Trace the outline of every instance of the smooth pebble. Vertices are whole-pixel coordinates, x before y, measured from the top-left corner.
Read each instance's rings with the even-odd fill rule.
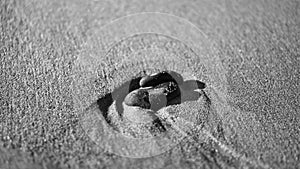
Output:
[[[183,79],[182,78],[178,73],[171,71],[164,71],[157,73],[143,77],[140,81],[139,85],[142,87],[153,87],[160,84],[167,82],[174,82],[179,84],[182,83]]]
[[[137,106],[142,108],[149,109],[151,106],[149,100],[149,94],[147,90],[143,89],[138,89],[136,90],[135,90],[131,92],[125,97],[124,102],[126,105],[131,106]]]

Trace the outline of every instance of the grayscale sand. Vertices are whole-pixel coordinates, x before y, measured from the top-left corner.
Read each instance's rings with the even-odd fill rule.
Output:
[[[132,168],[274,168],[300,168],[300,122],[299,107],[300,27],[299,0],[264,1],[242,0],[234,1],[224,0],[174,1],[143,1],[139,0],[131,1],[45,0],[0,0],[0,7],[0,124],[0,169],[17,168],[60,168]],[[205,119],[205,125],[199,128],[193,123],[179,123],[178,129],[185,137],[169,151],[153,157],[140,159],[123,157],[105,150],[89,137],[80,121],[85,112],[79,108],[95,108],[95,101],[123,83],[125,79],[141,70],[138,64],[129,65],[125,68],[120,67],[115,75],[109,61],[104,61],[96,73],[99,77],[112,73],[112,77],[108,76],[97,81],[89,71],[89,65],[81,67],[77,64],[84,53],[93,55],[98,49],[92,50],[95,44],[90,44],[91,40],[96,38],[99,28],[122,16],[140,12],[161,12],[183,17],[195,25],[205,33],[213,45],[211,49],[219,57],[224,68],[228,84],[224,85],[227,89],[226,96],[217,96],[219,88],[209,88],[205,89],[214,102],[212,110]],[[170,107],[173,111],[189,115],[191,106],[187,102],[179,106]],[[195,75],[206,82],[206,75],[201,75],[202,69],[199,68]],[[167,63],[178,72],[186,68]],[[75,95],[83,105],[78,105]],[[200,60],[193,65],[202,65]],[[89,84],[81,88],[79,84]],[[85,51],[88,45],[91,50]],[[93,63],[92,59],[86,63]],[[113,35],[117,32],[108,32]],[[212,67],[217,65],[204,65]]]

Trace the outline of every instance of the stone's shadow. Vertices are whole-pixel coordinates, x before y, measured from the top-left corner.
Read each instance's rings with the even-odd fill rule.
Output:
[[[102,97],[97,100],[97,104],[102,113],[103,116],[110,125],[111,121],[108,117],[108,108],[112,105],[113,101],[112,95],[113,94],[110,93],[106,94],[106,95]]]
[[[186,82],[185,80],[182,86],[185,88],[191,87],[189,89],[189,90],[193,90],[202,89],[206,88],[206,84],[203,82],[196,80],[187,80]]]
[[[124,109],[122,104],[124,100],[128,93],[137,89],[140,88],[139,81],[140,81],[142,77],[134,77],[133,79],[124,83],[119,87],[117,88],[112,92],[105,95],[97,100],[97,102],[98,106],[101,111],[103,116],[106,120],[108,124],[111,124],[111,120],[108,115],[108,111],[113,102],[115,101],[116,105],[116,109],[118,113],[119,116],[122,117]],[[202,93],[209,103],[211,101],[210,100],[203,90],[201,93],[193,90],[203,89],[206,88],[206,84],[200,81],[196,80],[191,80],[183,81],[182,77],[179,73],[173,72],[172,71],[173,75],[172,76],[176,77],[176,80],[178,80],[182,90],[184,91],[180,91],[180,96],[173,99],[167,102],[166,106],[179,104],[188,101],[195,101],[199,99],[200,95],[202,95]],[[181,92],[185,92],[188,91],[188,94],[187,94]]]

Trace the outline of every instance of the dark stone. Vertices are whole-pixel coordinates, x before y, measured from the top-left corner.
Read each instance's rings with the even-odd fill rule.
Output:
[[[140,81],[139,85],[142,87],[151,87],[156,86],[163,83],[168,82],[174,82],[179,84],[182,83],[183,79],[182,78],[178,73],[171,71],[163,71],[155,74],[149,75],[148,75],[142,78]],[[173,75],[173,76],[171,75],[172,73]]]

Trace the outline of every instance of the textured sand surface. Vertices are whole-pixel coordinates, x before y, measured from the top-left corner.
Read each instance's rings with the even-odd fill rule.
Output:
[[[295,0],[261,1],[257,0],[231,1],[227,0],[175,1],[124,1],[42,0],[0,0],[0,7],[0,107],[0,168],[60,168],[202,168],[300,168],[300,121],[299,108],[300,26],[299,1]],[[94,39],[99,28],[115,19],[128,14],[151,11],[168,13],[185,18],[194,24],[205,33],[213,44],[212,50],[219,56],[226,71],[228,95],[227,102],[230,106],[223,107],[221,103],[215,107],[222,110],[222,114],[214,112],[210,118],[209,133],[200,132],[194,137],[188,137],[170,151],[164,154],[150,158],[136,159],[121,157],[104,150],[89,138],[80,124],[80,114],[72,94],[81,92],[80,97],[87,107],[99,97],[112,90],[112,83],[115,77],[105,76],[104,80],[97,81],[82,73],[89,66],[80,68],[75,64],[87,45],[93,47],[89,42]],[[89,89],[74,91],[74,81],[78,84],[78,78],[95,86],[94,93],[83,93]],[[99,76],[109,75],[112,71],[107,63],[107,67],[100,69]],[[135,72],[139,67],[133,67],[127,72]],[[122,83],[127,77],[115,83]],[[211,97],[216,97],[211,89]]]

